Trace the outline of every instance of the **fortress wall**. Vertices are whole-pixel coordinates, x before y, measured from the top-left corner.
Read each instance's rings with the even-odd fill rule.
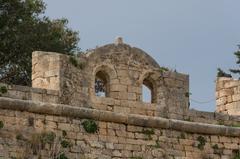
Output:
[[[217,106],[216,111],[221,113],[233,115],[240,115],[240,80],[236,80],[231,78],[221,77],[216,80],[216,94]]]
[[[205,123],[221,125],[230,125],[228,126],[236,125],[240,125],[240,117],[235,115],[231,115],[214,112],[207,112],[195,110],[188,110],[184,112],[172,112],[166,115],[166,112],[158,110],[156,104],[145,103],[141,102],[129,101],[125,100],[121,101],[110,98],[104,98],[98,97],[100,98],[95,98],[93,103],[91,104],[91,108],[96,109],[115,112],[133,114],[152,116],[166,117],[171,119],[175,119],[188,121]],[[1,84],[6,86],[8,90],[7,93],[2,95],[3,97],[14,98],[12,99],[30,100],[43,102],[50,103],[60,103],[59,95],[59,91],[28,87],[26,86],[11,85]]]
[[[59,103],[75,106],[82,107],[92,108],[116,112],[137,114],[151,116],[163,116],[168,117],[168,113],[173,113],[177,116],[183,115],[188,109],[188,103],[189,99],[187,95],[189,91],[189,76],[180,73],[169,71],[164,71],[151,61],[147,54],[140,50],[127,46],[129,45],[117,46],[108,45],[97,49],[91,53],[85,54],[81,54],[80,57],[75,57],[75,60],[82,66],[76,65],[74,66],[71,60],[72,57],[60,54],[45,52],[33,52],[33,87],[46,89],[47,87],[55,90],[59,90]],[[95,82],[95,76],[98,71],[104,71],[109,77],[109,96],[105,98],[96,97],[94,88]],[[148,80],[153,84],[153,103],[142,103],[142,86],[144,78]]]
[[[1,94],[0,101],[0,159],[22,159],[26,158],[37,159],[47,159],[52,158],[68,159],[119,159],[123,158],[136,159],[193,159],[231,159],[240,154],[240,123],[239,108],[240,81],[229,78],[218,78],[216,84],[217,112],[208,112],[189,110],[189,76],[161,67],[146,53],[140,49],[132,47],[122,43],[110,44],[94,49],[75,57],[55,53],[38,51],[33,53],[32,60],[32,84],[33,88],[21,86],[7,85],[7,93]],[[106,97],[97,96],[95,90],[95,80],[99,71],[104,78],[104,83],[106,91]],[[149,87],[152,93],[152,103],[146,103],[142,101],[142,85]],[[98,127],[98,132],[90,133],[83,127],[86,122],[91,123],[90,130]]]
[[[161,158],[166,159],[182,158],[187,159],[203,159],[207,158],[220,159],[220,158],[231,159],[239,152],[240,144],[240,129],[238,128],[184,121],[137,115],[116,113],[98,110],[55,104],[50,104],[33,101],[28,101],[6,98],[1,97],[0,100],[0,120],[5,125],[0,130],[0,157],[5,159],[26,157],[29,158],[36,158],[41,154],[41,159],[48,159],[52,154],[60,152],[71,159],[88,158],[92,159],[96,158],[103,159],[139,158],[146,159],[157,159]],[[98,126],[98,132],[93,134],[87,133],[82,123],[89,119],[94,119]]]
[[[25,86],[13,85],[1,84],[0,82],[1,86],[5,86],[7,88],[7,92],[3,94],[1,94],[1,96],[16,99],[27,100],[31,100],[35,101],[51,103],[59,103],[59,92],[55,90],[44,89],[38,88],[34,88]]]
[[[112,112],[126,113],[133,114],[137,114],[151,116],[155,116],[166,117],[172,119],[177,119],[181,120],[197,122],[213,124],[222,125],[230,125],[228,126],[236,125],[240,125],[240,117],[231,115],[214,112],[207,112],[195,110],[188,110],[185,112],[178,113],[180,112],[166,114],[165,112],[158,110],[156,105],[147,103],[130,101],[121,101],[110,98],[95,98],[94,103],[91,104],[91,108],[110,111],[112,108]],[[27,100],[31,100],[50,103],[59,103],[59,95],[58,91],[36,88],[27,87],[25,86],[9,85],[3,84],[7,86],[8,92],[2,95],[3,97],[7,97],[15,99]]]

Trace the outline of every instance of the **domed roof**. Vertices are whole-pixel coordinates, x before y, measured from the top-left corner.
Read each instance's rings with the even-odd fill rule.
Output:
[[[98,62],[106,60],[106,58],[108,58],[112,60],[117,64],[119,63],[123,64],[132,65],[141,65],[150,67],[159,68],[160,67],[158,63],[149,55],[147,53],[140,49],[135,47],[131,47],[130,45],[122,43],[113,44],[109,44],[102,46],[90,51],[85,55],[90,59],[96,61],[94,62],[100,61]]]

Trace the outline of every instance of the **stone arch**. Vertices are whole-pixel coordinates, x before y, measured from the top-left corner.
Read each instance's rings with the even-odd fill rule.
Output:
[[[95,96],[98,96],[97,93],[102,91],[102,92],[106,94],[101,97],[111,97],[110,88],[111,81],[114,79],[116,79],[117,75],[114,69],[111,65],[100,65],[96,67],[95,68],[93,72],[93,78],[92,82],[93,94],[95,94]],[[100,96],[102,95],[100,94],[99,94]]]
[[[144,96],[143,92],[143,88],[144,86],[148,88],[149,89],[151,94],[150,95],[151,100],[150,100],[151,102],[149,103],[157,103],[157,82],[154,78],[153,75],[154,77],[155,73],[151,71],[146,71],[146,73],[145,71],[141,77],[140,77],[139,81],[141,88],[142,92],[141,90],[142,96],[142,102],[143,100],[143,96]]]

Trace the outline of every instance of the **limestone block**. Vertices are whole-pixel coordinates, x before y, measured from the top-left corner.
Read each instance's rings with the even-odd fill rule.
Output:
[[[136,97],[136,93],[130,93],[126,94],[128,95],[128,100],[131,100],[136,101],[137,95]]]
[[[225,143],[231,143],[231,139],[228,138],[223,136],[219,136],[219,141]]]
[[[101,120],[98,124],[100,128],[106,129],[107,127],[107,123],[105,122],[101,122]]]
[[[232,150],[226,149],[224,149],[223,152],[224,155],[231,155],[232,154]]]
[[[123,150],[125,145],[123,144],[121,144],[117,143],[119,144],[114,144],[114,148],[117,150]]]
[[[131,158],[132,156],[132,152],[127,150],[122,150],[122,157]]]
[[[107,149],[111,149],[111,150],[115,149],[114,146],[114,144],[112,143],[106,143],[106,147]]]
[[[72,129],[70,125],[71,124],[62,123],[58,123],[58,129],[68,131],[72,131]]]
[[[227,103],[229,103],[233,102],[233,100],[232,96],[227,96]]]
[[[134,138],[134,133],[130,132],[126,132],[127,139],[128,138]]]
[[[92,141],[91,143],[90,141],[90,146],[96,148],[104,148],[104,147],[103,143],[102,143],[98,141]]]
[[[141,151],[141,146],[137,145],[129,144],[130,145],[126,145],[124,148],[124,149],[132,151]]]
[[[138,108],[131,108],[130,111],[131,114],[135,114],[146,115],[147,114],[146,110]]]
[[[222,105],[226,104],[227,100],[227,97],[223,97],[216,100],[216,105]]]
[[[131,113],[130,112],[130,108],[126,107],[116,106],[114,106],[114,112],[122,113],[127,114]]]
[[[224,143],[224,147],[227,149],[239,149],[239,145],[235,143]]]
[[[128,92],[133,93],[141,93],[141,88],[139,87],[131,86],[126,87],[128,88]]]
[[[119,79],[111,79],[110,81],[110,85],[117,84],[119,84]]]
[[[233,89],[222,89],[222,90],[218,92],[218,94],[219,92],[218,97],[231,96],[233,93]]]
[[[117,91],[126,92],[127,90],[127,86],[125,85],[121,85],[117,84],[119,85],[111,85],[110,90],[112,91],[119,92]]]
[[[120,93],[118,92],[111,92],[111,97],[115,99],[120,99]]]
[[[218,136],[211,136],[211,142],[219,142],[219,140]]]
[[[123,77],[121,78],[120,79],[120,84],[127,85],[133,85],[133,81],[128,78],[124,77],[126,78]]]
[[[234,94],[240,94],[240,86],[235,87],[233,88],[234,92]]]
[[[110,129],[114,129],[119,130],[120,129],[120,125],[115,123],[107,123],[107,128]]]
[[[50,95],[43,94],[42,102],[43,100],[43,102],[52,103],[59,103],[59,97],[58,96]]]
[[[240,82],[237,80],[233,80],[231,81],[227,81],[224,85],[225,88],[230,88],[235,87],[240,85]]]
[[[113,156],[116,157],[121,157],[122,155],[122,153],[118,150],[114,150],[113,152]]]
[[[225,81],[217,81],[216,84],[216,91],[218,91],[225,88],[224,85],[225,85]]]
[[[124,100],[128,100],[128,93],[124,92],[120,92],[119,95],[119,99]]]
[[[233,102],[238,101],[240,101],[240,94],[235,94],[231,96],[233,97],[232,98]]]
[[[126,70],[118,70],[117,73],[119,77],[128,77],[128,71]]]
[[[143,128],[141,127],[129,125],[127,127],[127,131],[132,132],[142,132]]]

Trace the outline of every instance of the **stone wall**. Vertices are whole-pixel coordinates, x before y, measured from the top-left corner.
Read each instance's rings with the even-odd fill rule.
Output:
[[[236,80],[231,78],[221,77],[222,78],[218,78],[216,82],[216,100],[217,106],[216,111],[221,113],[233,115],[240,115],[240,80]]]
[[[28,100],[38,101],[42,102],[53,103],[59,103],[59,91],[47,89],[35,88],[25,86],[13,85],[9,85],[1,83],[0,82],[0,86],[3,86],[7,88],[7,92],[3,94],[1,94],[2,97],[6,97],[15,99]]]
[[[117,112],[138,114],[152,116],[163,116],[167,117],[169,113],[182,114],[188,110],[189,100],[187,95],[189,92],[189,80],[187,75],[168,70],[163,70],[148,54],[141,50],[130,46],[126,44],[121,44],[117,45],[113,44],[109,44],[82,54],[78,57],[72,57],[64,55],[46,52],[33,52],[33,87],[40,88],[50,88],[59,91],[59,95],[60,103],[74,106],[91,108]],[[95,94],[95,81],[96,75],[99,71],[104,72],[108,79],[109,89],[107,98],[97,97]],[[153,103],[142,103],[142,87],[145,79],[152,85],[152,93]]]
[[[160,159],[158,158],[169,159],[179,158],[186,159],[223,159],[231,159],[239,153],[240,143],[239,136],[240,132],[239,128],[199,123],[156,117],[150,117],[138,115],[117,113],[78,107],[73,107],[65,105],[51,104],[6,98],[0,98],[0,120],[4,124],[0,130],[0,158],[8,159],[17,158],[35,158],[50,159],[55,154],[60,154],[70,159],[88,158],[93,159],[118,159],[122,158],[131,159],[135,158],[142,159]],[[87,133],[83,126],[83,121],[94,120],[98,127],[98,131],[94,133]]]
[[[32,87],[28,87],[2,84],[0,86],[5,85],[7,92],[0,94],[0,159],[87,159],[126,159],[221,159],[231,159],[235,157],[240,157],[240,119],[238,106],[239,102],[239,81],[228,78],[217,78],[216,94],[217,98],[217,112],[208,112],[189,110],[189,76],[160,67],[155,60],[142,50],[123,43],[122,39],[118,39],[115,44],[109,44],[89,51],[78,56],[69,56],[56,53],[38,51],[33,53],[32,60]],[[106,97],[98,97],[95,92],[95,80],[99,71],[106,80]],[[142,101],[142,85],[146,85],[151,89],[152,99],[149,104]]]

